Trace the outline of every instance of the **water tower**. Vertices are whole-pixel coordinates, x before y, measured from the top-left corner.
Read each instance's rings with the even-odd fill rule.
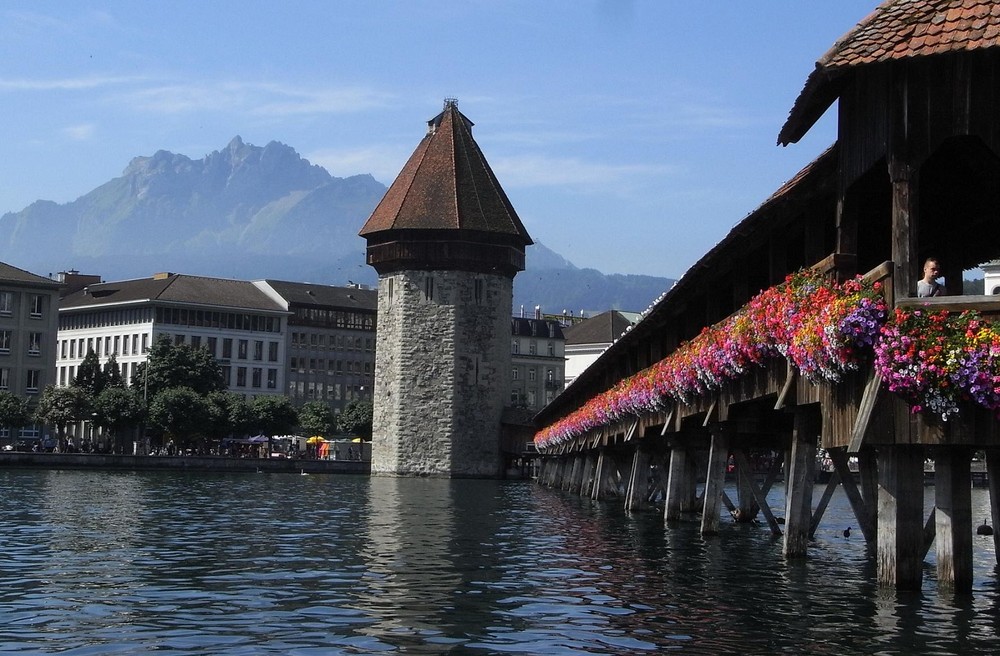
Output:
[[[512,287],[515,274],[524,269],[525,247],[533,243],[471,134],[473,123],[458,110],[455,99],[446,99],[442,112],[429,121],[426,134],[359,234],[367,239],[367,261],[379,274],[372,463],[373,475],[494,478],[501,473],[500,430],[502,410],[510,392]]]

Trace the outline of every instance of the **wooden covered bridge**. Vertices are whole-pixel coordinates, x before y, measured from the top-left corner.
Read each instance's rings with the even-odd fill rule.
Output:
[[[876,546],[878,580],[885,586],[920,588],[924,555],[935,547],[939,585],[964,593],[972,588],[971,457],[985,451],[989,474],[993,525],[1000,521],[1000,434],[1000,330],[989,321],[1000,314],[1000,297],[962,295],[963,272],[1000,256],[1000,3],[975,0],[888,0],[873,11],[819,60],[778,136],[781,145],[796,143],[837,100],[838,141],[774,194],[706,254],[588,369],[536,417],[541,483],[598,498],[618,498],[630,510],[662,496],[666,521],[700,511],[703,534],[718,532],[723,503],[738,522],[763,517],[789,557],[802,556],[836,486],[843,486],[865,539]],[[924,259],[940,259],[947,296],[915,298]],[[826,450],[836,470],[821,497],[813,499],[817,448]],[[785,507],[776,513],[765,498],[779,474],[785,481]],[[924,466],[932,460],[935,468],[935,506],[924,508]],[[738,498],[731,499],[722,485],[728,469],[738,474]]]

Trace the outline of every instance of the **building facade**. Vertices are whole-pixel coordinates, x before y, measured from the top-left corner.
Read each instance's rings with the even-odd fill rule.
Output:
[[[297,408],[310,401],[325,401],[337,415],[352,401],[372,401],[374,392],[377,292],[360,286],[342,287],[272,280],[254,281],[255,286],[274,300],[289,313],[285,351],[287,355],[286,394]]]
[[[4,263],[0,263],[0,390],[28,400],[33,407],[42,389],[53,382],[52,378],[55,367],[60,283],[25,271]],[[30,439],[39,437],[38,426],[28,426],[21,430],[20,437]],[[9,431],[5,426],[0,432],[0,442],[8,445]]]
[[[175,343],[206,349],[219,361],[229,391],[250,397],[285,393],[285,358],[288,312],[251,282],[167,273],[143,279],[87,284],[66,295],[60,302],[55,382],[60,386],[72,385],[79,366],[90,351],[94,351],[103,366],[113,354],[125,380],[130,382],[139,364],[145,362],[152,344],[164,334]],[[72,274],[63,274],[71,289],[75,287]]]
[[[561,324],[557,320],[515,317],[511,321],[511,356],[512,360],[510,405],[536,410],[548,404],[563,389],[566,369],[565,348],[566,343]]]
[[[579,322],[565,329],[565,344],[566,368],[565,385],[568,385],[599,357],[609,346],[622,336],[628,327],[634,324],[638,317],[638,313],[626,313],[616,310],[611,310]]]

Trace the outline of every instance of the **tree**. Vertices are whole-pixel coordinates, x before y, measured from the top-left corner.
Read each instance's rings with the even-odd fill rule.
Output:
[[[68,424],[78,421],[90,419],[92,399],[85,389],[76,386],[58,387],[51,385],[45,388],[40,396],[35,412],[35,417],[39,422],[51,424],[55,427],[60,450],[64,450],[66,445],[65,429]]]
[[[337,421],[335,415],[329,405],[321,401],[311,401],[304,404],[299,411],[299,425],[310,435],[326,435],[330,433],[335,429]]]
[[[103,366],[104,384],[105,388],[113,387],[122,388],[126,387],[124,379],[121,373],[121,370],[117,362],[116,356],[113,352]]]
[[[0,391],[0,426],[8,428],[9,432],[9,443],[14,447],[16,440],[17,431],[31,420],[31,414],[30,409],[26,400],[19,397],[8,391]]]
[[[357,400],[349,403],[338,417],[338,429],[342,432],[358,436],[366,440],[370,440],[372,435],[373,415],[373,406],[371,402]]]
[[[242,395],[226,392],[217,391],[210,393],[207,397],[214,435],[240,435],[248,433],[254,426],[256,421],[249,403]]]
[[[188,388],[201,395],[206,395],[214,391],[223,391],[226,386],[222,376],[221,366],[207,350],[202,348],[196,349],[184,344],[174,345],[168,335],[161,335],[154,343],[148,355],[147,361],[138,367],[132,383],[138,389],[142,389],[150,400],[164,390],[181,387]]]
[[[271,395],[256,397],[249,403],[254,416],[256,429],[269,436],[291,432],[297,425],[299,420],[297,411],[287,397]]]
[[[175,438],[179,448],[190,446],[195,436],[204,435],[205,428],[210,426],[210,418],[209,404],[204,396],[187,387],[174,387],[158,391],[149,406],[149,421],[152,426]]]
[[[129,429],[137,427],[145,417],[146,409],[140,392],[130,388],[108,386],[102,391],[94,401],[95,422],[109,431],[112,436],[112,452],[117,453],[122,453],[121,434]]]
[[[94,350],[90,349],[81,363],[78,368],[74,379],[71,385],[84,389],[94,398],[103,390],[106,385],[106,377],[102,370],[98,356]]]

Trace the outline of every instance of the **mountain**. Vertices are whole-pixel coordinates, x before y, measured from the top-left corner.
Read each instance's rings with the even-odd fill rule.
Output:
[[[262,147],[246,144],[238,135],[224,148],[198,160],[161,150],[148,157],[135,157],[119,176],[66,205],[40,199],[21,211],[0,215],[0,260],[41,274],[70,269],[101,275],[105,280],[145,277],[161,270],[242,279],[271,278],[333,284],[357,283],[374,284],[377,276],[364,262],[365,241],[356,234],[388,188],[367,174],[339,178],[302,158],[292,147],[273,141]],[[670,279],[645,276],[605,275],[593,269],[581,269],[539,243],[527,250],[527,270],[515,277],[515,308],[541,306],[546,313],[569,309],[596,312],[611,308],[640,311],[673,283]]]

